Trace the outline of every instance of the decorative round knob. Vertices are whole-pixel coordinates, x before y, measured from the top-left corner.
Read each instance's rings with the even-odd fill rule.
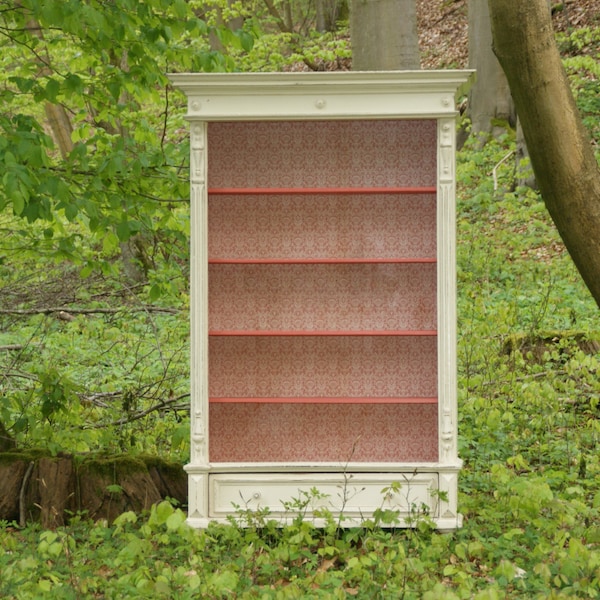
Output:
[[[200,102],[196,101],[193,101],[191,104],[191,108],[196,111],[200,109]]]
[[[326,105],[326,101],[323,99],[317,99],[315,102],[315,104],[316,108],[321,109],[323,109]]]
[[[255,492],[253,495],[253,499],[257,500],[260,499],[261,495],[259,492]]]

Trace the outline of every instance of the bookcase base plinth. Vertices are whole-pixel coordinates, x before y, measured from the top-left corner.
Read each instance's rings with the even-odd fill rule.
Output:
[[[348,471],[328,465],[297,465],[286,467],[294,470],[266,471],[267,466],[263,464],[258,472],[246,470],[239,466],[225,465],[212,465],[204,477],[190,479],[190,498],[199,498],[208,509],[203,515],[190,506],[189,525],[203,529],[211,522],[231,522],[232,518],[242,526],[252,526],[268,521],[274,521],[281,526],[289,524],[301,514],[303,518],[317,526],[324,526],[331,517],[343,527],[355,527],[377,516],[380,511],[394,511],[398,516],[388,522],[378,522],[382,527],[412,527],[420,520],[427,518],[440,530],[452,530],[461,526],[463,517],[456,512],[456,495],[444,493],[448,482],[456,479],[460,466],[421,465],[417,467],[392,465],[353,465]]]

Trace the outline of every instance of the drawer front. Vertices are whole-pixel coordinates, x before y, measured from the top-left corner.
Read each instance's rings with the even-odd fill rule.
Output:
[[[308,517],[320,509],[326,509],[335,514],[343,512],[346,516],[368,518],[377,509],[399,510],[404,517],[412,510],[422,511],[427,506],[431,517],[437,516],[436,501],[434,491],[438,486],[438,473],[254,473],[224,473],[209,475],[210,516],[216,518],[234,514],[239,510],[258,510],[267,508],[273,516],[292,516],[298,512],[305,512]]]

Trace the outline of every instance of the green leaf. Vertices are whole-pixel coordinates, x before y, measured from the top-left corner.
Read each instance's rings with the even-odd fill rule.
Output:
[[[28,78],[13,76],[15,77],[9,77],[9,81],[17,86],[20,92],[24,93],[28,93],[32,91],[38,84],[36,80],[32,78]]]
[[[74,203],[70,203],[66,205],[64,210],[66,218],[70,221],[74,221],[77,216],[79,212],[77,205]]]
[[[84,89],[84,83],[81,77],[75,73],[70,73],[65,77],[64,84],[64,88],[71,93],[75,94],[79,94],[83,93]]]
[[[173,5],[173,9],[176,16],[181,18],[185,17],[188,13],[188,4],[186,0],[174,0]]]
[[[38,587],[41,592],[47,593],[51,591],[52,589],[52,582],[46,579],[41,579],[38,583]]]
[[[162,286],[159,285],[161,284],[153,284],[150,289],[149,292],[149,297],[151,301],[155,301],[159,299],[162,295],[163,293]]]
[[[229,594],[235,591],[240,577],[234,572],[230,570],[226,570],[224,571],[213,575],[210,580],[211,586],[215,591],[216,593],[223,594]]]
[[[117,224],[116,231],[118,237],[121,242],[128,241],[132,234],[129,221],[122,221]]]
[[[121,82],[114,78],[106,83],[106,86],[114,101],[119,101],[122,89],[122,85]]]
[[[102,242],[103,250],[104,253],[110,256],[119,248],[119,240],[118,236],[114,233],[110,231],[106,233]]]
[[[184,524],[186,520],[186,516],[182,511],[178,510],[172,514],[167,518],[166,523],[167,528],[171,531],[176,531]]]
[[[156,518],[157,524],[163,524],[173,515],[175,510],[171,504],[166,501],[162,501],[154,507],[154,511]]]
[[[45,91],[46,100],[52,103],[56,103],[56,98],[60,91],[60,84],[57,80],[53,79],[49,79],[46,86]]]
[[[23,196],[22,196],[16,189],[12,195],[11,193],[13,211],[15,215],[19,216],[22,215],[25,207],[25,200]]]
[[[238,32],[238,37],[239,37],[242,49],[247,52],[251,51],[254,45],[254,38],[251,34],[247,32],[242,30],[242,31]]]

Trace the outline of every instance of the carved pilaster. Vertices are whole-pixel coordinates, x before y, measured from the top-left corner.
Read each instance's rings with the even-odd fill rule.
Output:
[[[207,233],[207,197],[206,176],[207,168],[206,143],[207,127],[205,122],[193,122],[191,128],[190,143],[191,147],[190,164],[191,204],[191,302],[190,310],[191,332],[191,465],[201,467],[208,466],[208,256]]]
[[[456,247],[455,186],[455,118],[440,118],[438,122],[438,186],[437,217],[438,229],[437,233],[438,249],[438,322],[439,366],[438,383],[439,405],[438,409],[439,437],[439,459],[441,463],[454,464],[457,460],[456,367]]]

